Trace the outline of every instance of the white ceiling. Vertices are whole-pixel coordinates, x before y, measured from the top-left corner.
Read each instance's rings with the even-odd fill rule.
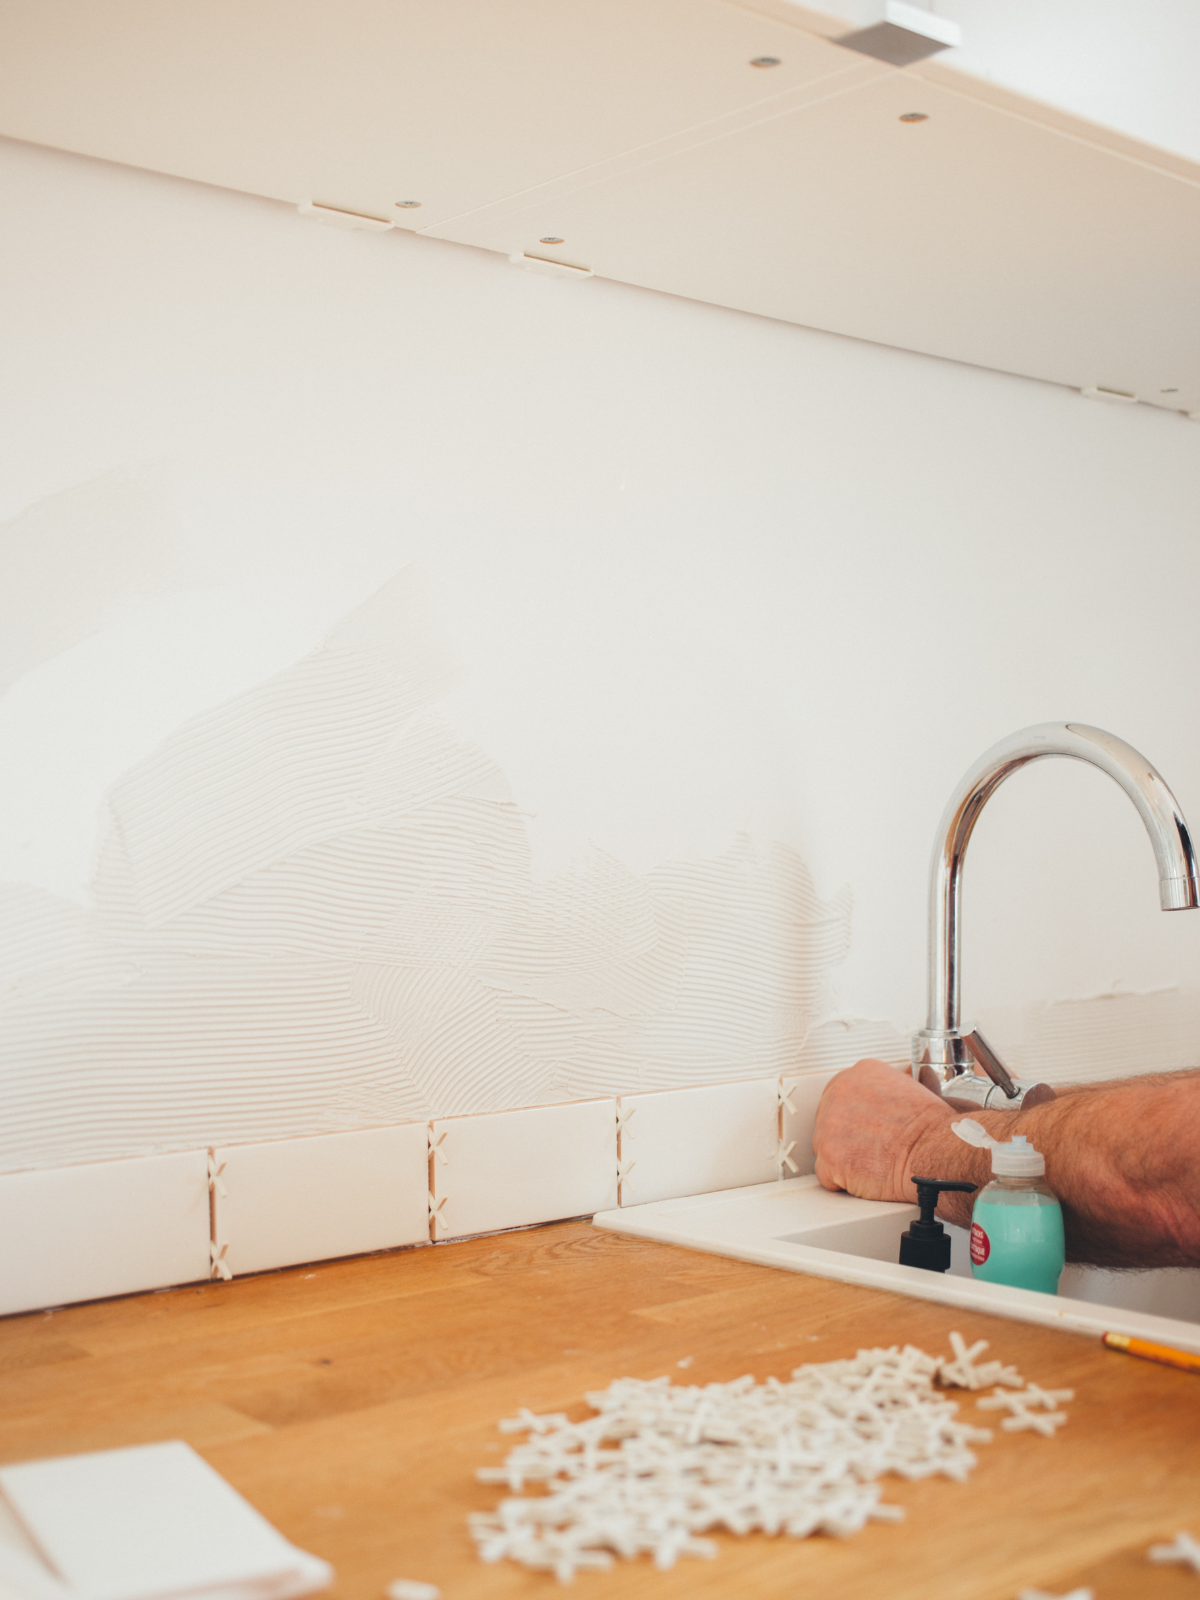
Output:
[[[600,276],[1061,384],[1122,390],[1171,409],[1200,412],[1200,166],[932,62],[897,71],[831,42],[845,23],[779,0],[197,0],[8,0],[0,10],[0,133],[297,204],[308,200],[393,220],[401,227],[509,254],[527,252],[589,267]],[[748,63],[767,54],[782,64],[762,71]],[[907,111],[925,111],[927,122],[900,123]]]

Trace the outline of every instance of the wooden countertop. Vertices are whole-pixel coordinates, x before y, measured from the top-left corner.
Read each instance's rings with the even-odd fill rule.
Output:
[[[660,1574],[645,1560],[574,1580],[581,1600],[637,1595],[662,1600],[745,1594],[869,1600],[1009,1600],[1026,1584],[1060,1592],[1085,1579],[1098,1584],[1097,1600],[1200,1600],[1200,1576],[1144,1563],[1145,1546],[1185,1527],[1200,1536],[1200,1379],[1107,1351],[1090,1339],[602,1232],[577,1222],[0,1320],[0,1459],[12,1460],[178,1437],[189,1441],[294,1542],[334,1563],[343,1600],[374,1600],[398,1576],[436,1582],[446,1600],[552,1596],[560,1591],[552,1576],[477,1561],[464,1524],[468,1511],[493,1505],[502,1491],[475,1483],[473,1472],[508,1448],[494,1424],[521,1406],[586,1414],[582,1394],[625,1375],[697,1382],[788,1374],[799,1362],[852,1355],[858,1347],[910,1342],[939,1353],[954,1326],[969,1340],[984,1337],[1029,1380],[1078,1391],[1058,1437],[997,1434],[968,1484],[886,1482],[887,1498],[909,1508],[904,1525],[874,1524],[849,1541],[722,1537],[717,1561],[689,1561]]]

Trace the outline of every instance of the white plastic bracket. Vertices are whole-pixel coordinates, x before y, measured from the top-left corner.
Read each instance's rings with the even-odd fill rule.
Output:
[[[379,233],[392,230],[396,225],[393,220],[349,211],[306,201],[297,206],[298,214],[324,224],[344,229]]]
[[[517,252],[507,257],[510,263],[536,273],[553,277],[583,280],[595,276],[592,268],[558,262],[550,259]]]
[[[1097,385],[1083,388],[1079,391],[1083,397],[1112,403],[1125,404],[1136,404],[1139,398],[1135,393],[1118,390],[1104,386]]]

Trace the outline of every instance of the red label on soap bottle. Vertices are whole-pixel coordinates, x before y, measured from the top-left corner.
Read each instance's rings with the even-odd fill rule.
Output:
[[[984,1229],[977,1223],[973,1223],[970,1232],[970,1256],[973,1264],[978,1265],[985,1263],[990,1253],[990,1241]]]

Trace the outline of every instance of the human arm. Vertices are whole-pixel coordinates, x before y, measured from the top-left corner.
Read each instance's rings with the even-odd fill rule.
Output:
[[[990,1180],[990,1153],[967,1145],[951,1131],[951,1123],[969,1114],[999,1141],[1023,1133],[1046,1158],[1046,1182],[1062,1204],[1068,1259],[1106,1267],[1200,1266],[1200,1072],[1158,1074],[1072,1088],[1053,1100],[1018,1111],[955,1111],[901,1070],[868,1059],[834,1078],[822,1095],[813,1136],[817,1178],[825,1186],[873,1199],[914,1202],[913,1175],[971,1181],[981,1188]],[[962,1225],[970,1223],[971,1195],[944,1195],[938,1211],[944,1220]]]

